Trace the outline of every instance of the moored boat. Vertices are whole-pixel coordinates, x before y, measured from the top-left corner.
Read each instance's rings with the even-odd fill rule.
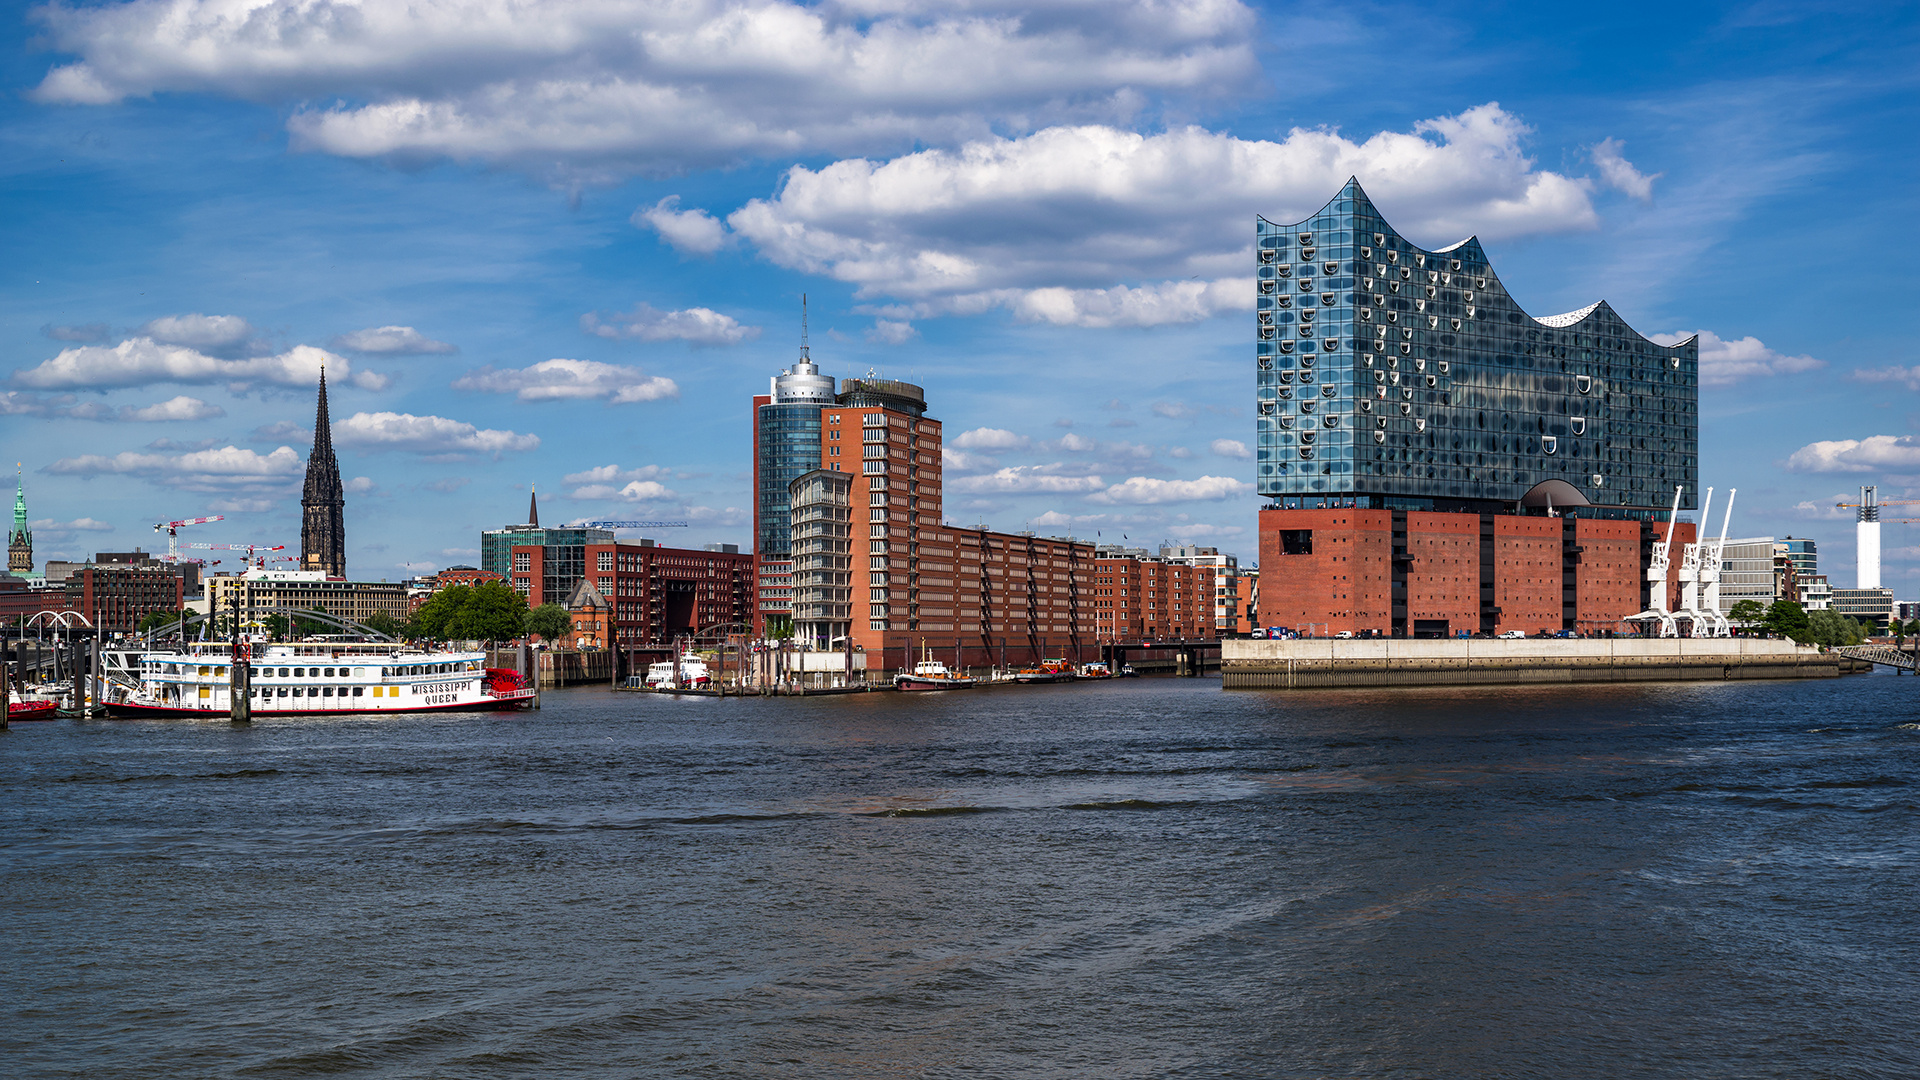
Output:
[[[1017,671],[1013,676],[1014,681],[1022,683],[1047,683],[1071,681],[1074,677],[1074,669],[1063,659],[1043,659],[1038,665]]]
[[[523,708],[531,705],[536,692],[514,670],[488,667],[481,652],[425,651],[390,643],[308,643],[256,646],[250,663],[249,709],[251,716],[360,715]],[[207,643],[145,654],[139,658],[137,685],[109,682],[101,700],[109,715],[119,717],[224,717],[231,714],[232,651],[226,644]]]
[[[27,697],[9,700],[7,718],[9,722],[52,720],[58,717],[59,701],[49,698]]]
[[[707,688],[712,684],[711,673],[705,662],[697,657],[684,657],[681,661],[677,687],[674,676],[674,665],[671,660],[650,664],[643,684],[650,689],[694,689]]]
[[[1082,665],[1077,672],[1075,677],[1080,680],[1097,680],[1113,678],[1114,674],[1110,667],[1106,663],[1097,661]]]
[[[963,673],[954,672],[941,662],[929,656],[914,666],[912,672],[901,672],[894,677],[895,688],[904,691],[933,691],[971,688],[977,684],[977,679]]]

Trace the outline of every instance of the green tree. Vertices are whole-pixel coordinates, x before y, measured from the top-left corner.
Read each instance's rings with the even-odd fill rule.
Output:
[[[471,593],[456,619],[448,626],[452,637],[492,641],[516,638],[525,633],[528,606],[525,597],[504,582],[486,581],[471,587]]]
[[[177,624],[181,617],[181,613],[156,611],[151,613],[141,621],[138,628],[140,632],[144,633],[159,629],[163,629]]]
[[[472,591],[471,586],[455,585],[440,590],[432,594],[415,613],[414,624],[421,637],[440,639],[450,636],[447,631],[454,618],[466,603]]]
[[[290,626],[287,616],[274,612],[263,617],[260,621],[262,631],[273,641],[280,641],[285,640],[289,632]]]
[[[1805,643],[1810,642],[1808,616],[1803,607],[1797,602],[1781,600],[1770,604],[1763,617],[1763,624],[1768,631]]]
[[[329,623],[318,620],[305,618],[295,615],[292,620],[292,632],[297,638],[338,632],[338,628]],[[323,614],[328,613],[324,606],[317,604],[308,609]]]
[[[406,635],[407,626],[399,619],[385,612],[377,612],[362,621],[362,625],[375,632],[395,638],[400,638]]]
[[[1728,617],[1733,623],[1749,626],[1760,623],[1765,618],[1765,608],[1757,601],[1748,599],[1735,602],[1728,612]]]
[[[793,622],[790,616],[780,615],[767,615],[765,622],[765,629],[766,635],[769,639],[778,640],[789,639],[794,636],[794,629]]]
[[[571,617],[564,607],[558,604],[546,603],[533,608],[528,611],[525,621],[526,632],[539,635],[546,642],[553,642],[567,634],[572,628]]]

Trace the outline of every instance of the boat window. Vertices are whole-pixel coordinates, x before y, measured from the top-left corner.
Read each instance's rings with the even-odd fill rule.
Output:
[[[357,697],[363,696],[364,688],[356,686],[352,688],[352,696]]]
[[[324,677],[331,678],[335,676],[335,668],[329,667],[324,669]]]
[[[305,668],[294,668],[293,673],[294,677],[305,677]]]
[[[333,696],[334,690],[333,686],[327,686],[322,689],[323,696]]]
[[[292,688],[293,692],[293,696],[298,697],[304,696],[304,688],[297,686]]]
[[[278,670],[279,677],[285,678],[290,676],[290,669],[283,667]]]

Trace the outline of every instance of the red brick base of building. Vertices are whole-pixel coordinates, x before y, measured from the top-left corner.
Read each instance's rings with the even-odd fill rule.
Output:
[[[1261,511],[1259,625],[1319,636],[1343,632],[1408,637],[1440,637],[1519,630],[1531,636],[1571,631],[1583,635],[1630,632],[1623,619],[1647,608],[1645,572],[1653,542],[1665,538],[1667,526],[1630,520],[1341,508]],[[1694,540],[1694,525],[1682,522],[1673,528],[1674,566],[1683,545]],[[1668,608],[1678,604],[1678,582],[1670,576]]]

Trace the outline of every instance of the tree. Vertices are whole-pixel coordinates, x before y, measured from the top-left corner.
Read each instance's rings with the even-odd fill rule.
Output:
[[[794,635],[794,629],[793,622],[790,616],[778,615],[767,615],[765,622],[765,629],[767,638],[775,640],[791,639]]]
[[[1747,599],[1734,603],[1728,612],[1728,618],[1734,623],[1749,626],[1760,623],[1765,618],[1765,609],[1758,601]]]
[[[415,617],[422,636],[440,639],[504,640],[518,637],[525,631],[528,608],[525,598],[504,582],[486,581],[472,586],[456,585],[435,593],[420,609]]]
[[[546,603],[533,608],[526,614],[525,625],[527,632],[538,635],[544,640],[550,642],[556,641],[568,633],[572,628],[571,617],[564,607],[558,604]]]
[[[1790,638],[1797,642],[1806,643],[1810,642],[1808,616],[1803,607],[1797,602],[1781,600],[1769,605],[1763,617],[1763,624],[1768,631]]]
[[[138,630],[143,633],[176,625],[180,620],[183,614],[176,612],[169,612],[155,611],[146,616],[139,625]]]
[[[286,616],[278,613],[265,615],[260,621],[262,630],[267,634],[270,640],[279,641],[286,639],[289,629],[289,622]]]
[[[395,638],[400,638],[406,636],[407,626],[401,620],[385,612],[377,612],[362,621],[362,625],[380,634]]]

